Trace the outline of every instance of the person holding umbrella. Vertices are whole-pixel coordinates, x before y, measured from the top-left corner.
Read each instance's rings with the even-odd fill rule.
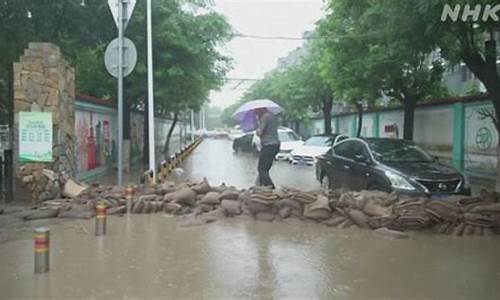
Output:
[[[275,188],[274,184],[270,177],[269,172],[276,156],[280,149],[280,141],[278,135],[278,131],[279,123],[276,115],[281,112],[281,107],[272,101],[265,99],[249,101],[244,104],[233,113],[233,118],[240,122],[241,128],[246,132],[256,129],[256,134],[260,139],[261,147],[257,169],[258,171],[257,185],[264,186],[268,186]]]
[[[256,134],[260,139],[262,148],[260,152],[258,164],[258,184],[262,186],[270,186],[275,189],[274,184],[270,177],[269,172],[276,156],[280,149],[280,141],[278,135],[278,131],[279,123],[276,115],[272,113],[265,108],[258,108],[256,111],[259,121],[258,122],[258,127],[256,130]]]

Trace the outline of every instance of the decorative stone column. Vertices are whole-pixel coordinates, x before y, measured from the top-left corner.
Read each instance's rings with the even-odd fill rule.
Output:
[[[30,43],[29,48],[24,51],[24,55],[20,57],[20,61],[14,64],[14,113],[15,111],[13,134],[14,168],[18,180],[16,184],[21,186],[30,193],[32,201],[37,202],[60,197],[61,189],[65,182],[75,172],[74,143],[75,132],[74,125],[75,111],[74,107],[75,97],[75,71],[63,57],[58,47],[49,43]],[[19,149],[19,112],[51,112],[53,125],[53,163],[18,163]],[[16,186],[17,191],[20,186]]]

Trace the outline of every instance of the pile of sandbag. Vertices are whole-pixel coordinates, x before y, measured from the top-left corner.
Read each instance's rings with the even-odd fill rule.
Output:
[[[500,204],[492,194],[487,194],[480,197],[456,196],[445,199],[432,199],[420,197],[409,197],[377,191],[344,192],[336,191],[325,192],[320,190],[306,191],[286,187],[274,190],[267,187],[253,187],[247,190],[225,185],[211,186],[206,179],[199,182],[184,182],[179,184],[168,182],[151,186],[139,185],[133,187],[134,191],[133,195],[126,196],[124,188],[113,186],[93,185],[72,198],[46,201],[41,208],[26,216],[27,220],[56,217],[69,218],[92,218],[95,214],[94,210],[97,203],[105,203],[109,215],[126,213],[128,199],[131,212],[137,214],[162,213],[185,216],[186,224],[202,224],[214,221],[222,217],[246,216],[263,221],[279,221],[290,218],[324,224],[331,227],[344,228],[356,227],[396,232],[428,230],[443,234],[464,235],[491,235],[500,230]]]

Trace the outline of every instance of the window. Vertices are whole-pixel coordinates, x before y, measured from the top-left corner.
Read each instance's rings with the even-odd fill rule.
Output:
[[[336,155],[351,159],[355,159],[353,158],[358,157],[365,159],[363,160],[367,160],[370,158],[369,153],[366,147],[362,142],[358,141],[347,141],[342,143],[341,143],[336,146],[333,148]]]
[[[331,140],[329,137],[325,136],[314,136],[306,140],[305,145],[310,146],[327,146],[331,145]]]
[[[279,140],[282,142],[297,141],[301,139],[292,131],[278,131]]]
[[[333,151],[335,155],[343,157],[352,159],[353,157],[353,155],[352,155],[355,145],[356,142],[354,141],[345,141],[347,142],[343,142],[333,147]]]

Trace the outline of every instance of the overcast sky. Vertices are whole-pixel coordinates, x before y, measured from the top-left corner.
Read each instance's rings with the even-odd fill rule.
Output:
[[[322,0],[216,0],[214,9],[225,16],[235,32],[242,34],[269,37],[281,36],[288,37],[300,37],[304,31],[313,29],[316,21],[320,19],[323,14],[322,8],[323,4]],[[271,70],[276,66],[278,58],[284,56],[290,51],[300,46],[304,42],[295,40],[268,40],[244,38],[235,38],[226,45],[223,52],[233,58],[233,70],[229,73],[228,78],[262,78],[265,73]],[[238,81],[229,81],[221,90],[212,92],[210,98],[211,106],[226,107],[237,101],[251,84],[245,83],[236,88]]]

